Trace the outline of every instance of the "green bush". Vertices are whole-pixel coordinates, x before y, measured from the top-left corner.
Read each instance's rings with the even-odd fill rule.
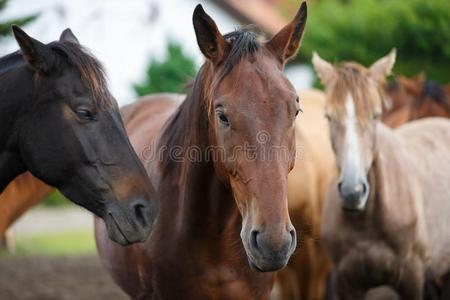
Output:
[[[22,26],[34,20],[38,17],[38,13],[33,15],[24,17],[11,20],[3,21],[5,22],[0,22],[0,37],[9,36],[11,33],[11,25],[14,24],[20,26]],[[9,0],[0,0],[0,12],[5,9],[7,5]]]
[[[44,199],[41,203],[42,205],[50,207],[63,206],[71,205],[72,202],[71,202],[63,195],[57,190],[56,189],[52,192],[46,197]]]
[[[450,78],[450,0],[361,0],[323,0],[311,2],[308,18],[308,22],[302,48],[299,57],[299,61],[309,61],[313,51],[317,51],[324,58],[331,61],[354,60],[366,65],[369,65],[377,59],[387,54],[393,47],[397,48],[397,60],[395,72],[410,76],[422,70],[426,71],[429,77],[444,82],[448,82]]]
[[[146,73],[146,77],[143,83],[134,85],[135,92],[140,96],[146,95],[151,93],[166,92],[183,92],[187,81],[195,75],[197,68],[193,59],[184,54],[180,45],[171,41],[168,45],[166,60],[160,62],[152,58]]]

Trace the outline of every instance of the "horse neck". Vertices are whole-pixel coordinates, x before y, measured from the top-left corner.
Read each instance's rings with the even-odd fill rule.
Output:
[[[376,131],[376,145],[374,162],[369,172],[369,183],[372,190],[369,197],[367,208],[373,218],[384,231],[392,232],[397,236],[399,231],[407,228],[411,229],[416,224],[417,212],[417,204],[414,197],[416,185],[414,181],[414,174],[411,174],[410,169],[411,162],[408,157],[407,152],[402,146],[401,142],[393,130],[389,128],[380,122],[377,126]]]
[[[30,102],[32,98],[33,82],[33,74],[25,64],[15,64],[17,65],[7,67],[7,69],[0,70],[0,156],[0,193],[5,188],[8,183],[18,175],[26,170],[19,153],[17,144],[21,120],[27,109],[31,107]],[[3,64],[5,60],[1,60],[0,63]]]
[[[24,112],[31,107],[30,103],[32,98],[32,94],[34,82],[34,75],[22,59],[20,60],[14,55],[13,55],[0,59],[0,118],[1,122],[0,127],[0,152],[1,152],[8,148],[12,148],[14,145],[14,137],[18,130],[17,126]],[[13,62],[8,62],[8,60],[13,60]]]

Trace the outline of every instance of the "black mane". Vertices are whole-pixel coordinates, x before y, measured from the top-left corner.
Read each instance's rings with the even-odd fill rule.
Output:
[[[12,53],[11,53],[0,58],[0,75],[1,75],[16,67],[23,64],[24,62],[23,58],[20,51],[16,51]]]
[[[445,103],[447,100],[446,95],[444,91],[441,86],[437,82],[429,80],[428,80],[424,82],[421,94],[421,99],[424,99],[428,97],[432,99],[434,101],[438,103]]]
[[[75,68],[80,74],[85,83],[89,88],[91,92],[94,96],[94,100],[99,107],[103,108],[107,108],[112,105],[111,100],[112,96],[111,96],[107,87],[107,81],[103,66],[88,50],[81,45],[76,43],[55,41],[47,45],[53,50],[66,58],[69,64]]]
[[[55,41],[48,44],[49,47],[60,56],[67,61],[68,64],[76,69],[94,97],[93,99],[98,107],[103,108],[107,108],[112,105],[111,98],[112,98],[108,90],[106,76],[102,65],[87,49],[77,43],[67,42]],[[25,62],[20,50],[19,50],[0,58],[0,75],[4,74],[9,71],[17,67],[22,66]]]

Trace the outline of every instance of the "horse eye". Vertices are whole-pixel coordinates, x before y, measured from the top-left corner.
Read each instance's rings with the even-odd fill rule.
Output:
[[[229,121],[225,114],[221,111],[217,111],[217,115],[221,124],[225,126],[229,126]]]
[[[89,110],[82,108],[80,108],[75,111],[77,115],[80,119],[87,120],[93,120],[94,118],[92,114]]]
[[[329,121],[331,121],[331,116],[329,114],[325,114],[325,118]]]

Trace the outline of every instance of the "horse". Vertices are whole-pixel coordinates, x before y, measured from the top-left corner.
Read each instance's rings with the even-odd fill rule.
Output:
[[[295,227],[299,233],[298,249],[292,256],[286,268],[278,272],[273,294],[276,299],[303,300],[301,299],[322,300],[325,296],[327,277],[331,268],[328,255],[321,241],[320,232],[323,205],[328,185],[336,172],[334,154],[331,149],[328,131],[328,124],[324,116],[325,112],[325,94],[321,91],[312,89],[299,91],[303,112],[296,121],[296,143],[297,153],[295,165],[288,178],[289,213]]]
[[[320,241],[320,227],[321,213],[327,185],[334,172],[330,172],[334,167],[334,155],[331,148],[328,136],[328,124],[324,118],[325,96],[323,92],[315,90],[300,91],[303,114],[296,120],[295,136],[297,153],[295,165],[288,177],[288,189],[289,213],[294,226],[300,233],[298,249],[292,256],[287,266],[277,274],[275,295],[278,295],[277,299],[323,299],[324,295],[326,277],[330,268],[329,259]],[[8,227],[27,209],[38,202],[53,189],[27,172],[16,178],[0,196],[0,236],[4,236]],[[129,131],[134,132],[135,125],[141,127],[139,118],[133,118],[133,124],[128,124]],[[128,120],[130,116],[129,108],[125,107],[121,109],[122,118]],[[157,115],[158,109],[152,109],[154,115],[144,121],[151,122]],[[177,99],[183,99],[184,95],[178,95]],[[141,106],[145,101],[138,102]]]
[[[44,182],[59,189],[66,197],[103,219],[108,229],[109,238],[124,245],[145,240],[149,234],[157,208],[152,199],[155,195],[146,172],[133,149],[126,134],[116,101],[108,90],[103,69],[99,61],[83,48],[69,28],[62,32],[60,40],[45,44],[29,36],[17,26],[12,26],[14,36],[21,49],[0,59],[0,193],[19,174],[28,171]]]
[[[396,81],[391,81],[387,86],[386,91],[387,109],[383,110],[382,121],[390,127],[395,128],[409,121],[429,117],[441,117],[450,118],[450,93],[447,91],[448,87],[441,87],[438,83],[426,79],[424,74],[421,73],[412,78],[407,78],[400,75]]]
[[[448,217],[450,213],[450,190],[448,185],[450,172],[450,120],[442,118],[428,118],[407,123],[394,131],[379,121],[382,105],[381,86],[395,63],[395,50],[388,55],[378,60],[368,69],[354,62],[343,63],[336,67],[314,54],[313,65],[327,92],[326,112],[330,128],[330,138],[339,173],[329,188],[324,207],[321,230],[324,244],[328,251],[335,267],[334,282],[335,290],[340,300],[369,298],[376,294],[405,299],[422,299],[425,280],[446,274],[450,269],[450,236],[447,229]]]
[[[307,9],[304,1],[293,20],[267,42],[260,41],[258,35],[246,28],[222,35],[213,19],[198,5],[193,12],[193,23],[199,47],[206,59],[195,79],[190,92],[181,104],[177,105],[177,96],[153,95],[123,109],[124,121],[132,143],[147,169],[158,196],[159,212],[152,233],[145,243],[124,247],[110,242],[106,237],[103,224],[95,221],[95,233],[99,255],[116,283],[134,299],[268,299],[275,277],[275,272],[285,266],[296,247],[296,234],[288,213],[287,189],[288,173],[294,167],[295,145],[295,119],[300,110],[297,93],[282,73],[285,62],[296,54],[306,22]]]
[[[2,244],[8,244],[8,240],[14,236],[12,232],[8,235],[6,234],[9,227],[24,213],[34,205],[38,203],[54,189],[35,177],[30,172],[25,172],[14,179],[0,195],[0,248]],[[10,250],[13,250],[9,247]]]

